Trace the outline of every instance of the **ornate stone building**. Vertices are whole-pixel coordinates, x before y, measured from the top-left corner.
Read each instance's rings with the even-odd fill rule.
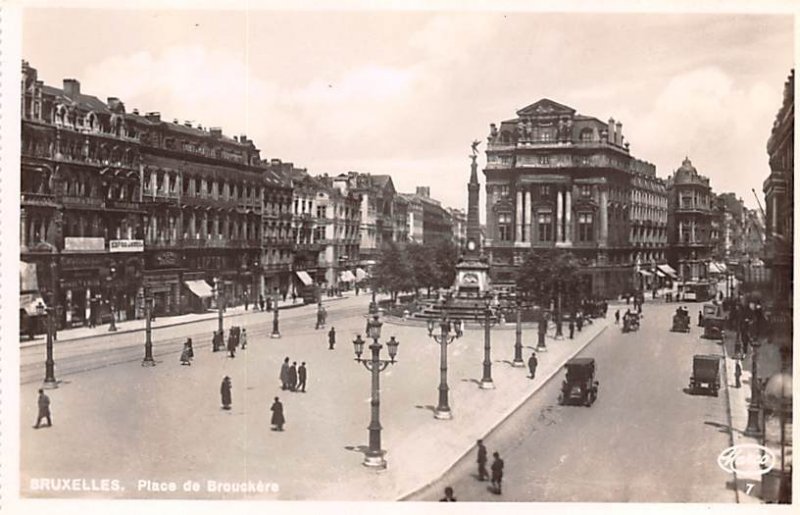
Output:
[[[667,181],[667,189],[669,197],[669,264],[676,269],[682,282],[704,280],[708,278],[710,264],[715,243],[712,231],[712,192],[709,179],[699,174],[687,156],[682,164]]]
[[[292,229],[293,215],[293,194],[291,172],[294,168],[292,163],[284,163],[277,159],[262,162],[266,170],[264,176],[266,183],[262,216],[262,254],[261,261],[264,278],[263,292],[264,296],[277,294],[282,295],[289,292],[293,281],[294,237]]]
[[[486,182],[487,231],[485,245],[491,263],[494,286],[513,285],[515,268],[530,249],[554,247],[570,249],[584,266],[584,293],[612,297],[637,288],[636,258],[663,260],[663,201],[653,165],[633,157],[622,134],[622,124],[611,119],[606,123],[590,116],[580,115],[572,108],[546,98],[517,111],[517,118],[504,121],[498,127],[491,123],[487,149]],[[630,240],[633,226],[641,239],[642,246],[634,246]],[[641,212],[634,216],[631,211],[635,201]]]
[[[143,217],[140,176],[140,132],[126,117],[124,104],[110,97],[107,104],[93,96],[82,93],[78,80],[65,79],[61,89],[45,85],[38,78],[36,70],[22,61],[21,191],[20,244],[22,261],[28,264],[24,269],[38,285],[39,291],[47,304],[57,309],[58,327],[109,321],[114,306],[122,319],[134,316],[137,288],[141,281],[144,266],[142,257]],[[37,294],[29,293],[21,301],[24,316],[36,315]]]
[[[408,202],[408,213],[407,232],[409,240],[427,245],[442,241],[453,241],[452,217],[450,211],[442,206],[440,202],[430,197],[430,188],[426,186],[418,186],[414,194],[399,194]]]

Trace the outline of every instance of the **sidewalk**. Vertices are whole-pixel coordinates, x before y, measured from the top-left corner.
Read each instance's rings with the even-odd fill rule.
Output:
[[[742,370],[740,389],[735,387],[735,367],[736,361],[733,357],[735,348],[735,332],[728,330],[725,334],[723,349],[725,358],[725,377],[727,381],[732,441],[733,445],[756,444],[761,444],[760,439],[747,436],[743,433],[747,427],[748,415],[748,405],[751,397],[752,371],[752,347],[746,357],[740,362]],[[763,504],[761,497],[761,482],[762,476],[757,474],[744,474],[738,473],[736,477],[737,483],[738,502],[742,504]],[[758,348],[758,371],[759,379],[767,378],[773,374],[780,371],[780,355],[776,345],[768,344]]]
[[[57,331],[57,342],[71,341],[99,337],[107,337],[113,335],[144,331],[146,323],[143,318],[116,323],[117,331],[111,333],[108,329],[110,324],[104,324],[93,327],[76,327]],[[202,313],[192,313],[181,315],[157,317],[151,324],[151,329],[157,329],[184,325],[206,320],[216,319],[219,312],[215,309]],[[252,303],[246,311],[242,305],[227,308],[222,317],[227,318],[240,316],[260,311]],[[38,334],[31,340],[25,338],[20,340],[20,348],[42,345],[46,344],[46,335]],[[291,299],[284,300],[280,299],[278,303],[279,309],[299,308],[307,305],[300,299],[293,303]],[[323,296],[322,300],[323,304],[356,296],[353,291],[343,292],[342,297],[331,297]]]

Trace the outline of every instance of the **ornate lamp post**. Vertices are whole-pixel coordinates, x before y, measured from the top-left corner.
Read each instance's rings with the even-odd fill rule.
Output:
[[[445,311],[439,323],[440,330],[440,334],[435,334],[432,321],[428,321],[429,336],[440,345],[440,375],[439,396],[438,404],[434,412],[435,419],[447,420],[452,419],[452,413],[449,403],[449,387],[447,381],[447,346],[459,337],[459,333],[452,330],[451,323],[447,315],[446,307],[449,301],[449,297],[445,301]]]
[[[556,330],[555,339],[563,339],[562,324],[563,320],[562,315],[562,284],[560,279],[557,284],[557,302],[555,319],[556,325]]]
[[[112,300],[112,286],[114,279],[116,270],[113,265],[110,269],[110,274],[108,278],[108,298],[110,303],[111,319],[108,330],[110,332],[116,332],[117,330],[115,321],[116,309],[116,304],[114,300]]]
[[[750,402],[748,406],[748,417],[747,426],[744,433],[746,436],[760,438],[763,434],[762,426],[760,418],[761,412],[760,392],[758,375],[757,371],[758,355],[758,350],[761,344],[760,338],[761,334],[757,334],[752,337],[750,345],[752,348],[752,362],[751,393]]]
[[[53,315],[54,309],[51,307],[47,307],[40,301],[37,305],[37,313],[45,315],[46,335],[46,349],[45,376],[43,386],[50,389],[57,388],[58,384],[55,377],[54,370],[53,347]]]
[[[272,332],[270,336],[272,338],[281,338],[279,327],[279,310],[278,299],[277,294],[274,298],[273,307],[273,325]]]
[[[385,469],[387,464],[384,458],[385,452],[381,448],[380,399],[380,391],[379,374],[387,368],[389,364],[394,364],[399,342],[392,336],[387,344],[389,356],[389,360],[380,359],[380,352],[383,346],[379,342],[382,324],[376,314],[373,319],[367,322],[367,337],[372,338],[373,342],[369,347],[371,354],[371,359],[361,359],[365,343],[360,334],[356,336],[353,342],[356,356],[355,360],[363,364],[371,373],[372,380],[371,387],[371,420],[368,427],[369,433],[369,447],[365,455],[363,463],[366,467]]]
[[[518,296],[517,300],[516,321],[515,334],[514,357],[512,364],[515,367],[524,367],[525,365],[522,355],[522,323],[521,319],[522,301]]]
[[[497,319],[493,319],[489,301],[487,301],[485,312],[484,328],[485,332],[484,341],[484,349],[483,376],[480,383],[480,389],[495,389],[491,373],[491,328],[497,321]]]
[[[146,325],[145,330],[145,356],[141,365],[145,367],[152,367],[156,365],[156,363],[153,357],[152,352],[151,321],[154,300],[151,291],[146,287],[144,297],[144,301]]]

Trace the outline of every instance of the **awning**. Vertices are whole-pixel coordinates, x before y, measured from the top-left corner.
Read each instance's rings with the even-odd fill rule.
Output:
[[[652,273],[649,272],[645,270],[639,270],[638,273],[643,276],[647,277],[652,276]]]
[[[304,271],[296,271],[296,275],[301,281],[304,285],[309,286],[313,284],[313,280],[312,279],[308,273]]]
[[[203,298],[213,297],[213,291],[210,285],[206,281],[202,280],[193,280],[191,281],[185,281],[184,284],[198,297],[202,299]]]
[[[30,293],[28,294],[20,294],[20,309],[24,310],[28,316],[35,316],[44,315],[44,312],[40,313],[37,306],[41,305],[44,310],[46,305],[41,296],[37,293]]]
[[[352,282],[356,280],[356,278],[351,271],[347,270],[348,271],[342,271],[340,275],[340,280],[344,282]]]
[[[709,265],[709,273],[716,274],[722,274],[723,272],[719,267],[718,263],[712,262]]]
[[[27,263],[20,260],[19,267],[20,287],[20,291],[27,292],[38,291],[37,266],[35,263]]]
[[[660,264],[662,265],[657,265],[658,270],[660,270],[664,273],[674,278],[677,277],[677,273],[670,265],[666,264]]]
[[[355,274],[357,278],[358,281],[362,281],[368,277],[368,274],[361,268],[356,268]]]
[[[717,262],[716,264],[719,269],[720,269],[722,273],[727,273],[727,268],[726,264],[721,262]]]
[[[657,276],[664,278],[668,276],[664,273],[664,272],[659,269],[656,269],[655,271]]]

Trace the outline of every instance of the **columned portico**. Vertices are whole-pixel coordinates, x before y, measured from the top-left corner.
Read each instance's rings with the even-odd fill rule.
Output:
[[[523,220],[522,241],[527,242],[529,247],[532,243],[532,234],[533,218],[530,187],[526,185],[526,188],[524,193]]]
[[[521,190],[518,190],[516,196],[516,216],[515,223],[516,229],[515,238],[515,242],[522,242],[522,234],[523,204],[523,195]]]
[[[607,210],[608,198],[608,194],[606,188],[601,188],[600,193],[600,243],[599,241],[600,246],[606,246],[608,242],[608,214]]]
[[[564,197],[564,193],[560,189],[557,193],[556,221],[556,243],[560,243],[563,242],[564,237],[563,228],[563,217]]]
[[[568,245],[572,245],[573,232],[572,225],[572,220],[571,216],[572,206],[571,191],[568,186],[565,193],[565,243]]]

